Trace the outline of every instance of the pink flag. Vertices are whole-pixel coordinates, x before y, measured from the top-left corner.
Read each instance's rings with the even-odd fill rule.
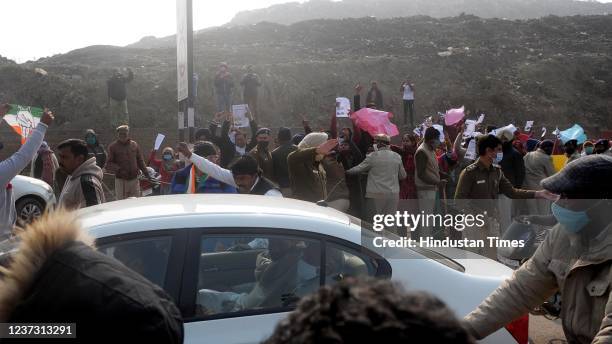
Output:
[[[462,120],[465,116],[464,110],[465,110],[463,105],[461,108],[448,110],[445,115],[445,123],[448,127],[455,124]]]
[[[378,134],[385,134],[391,137],[399,135],[399,130],[395,124],[391,123],[389,119],[393,117],[393,113],[368,108],[364,108],[354,113],[350,117],[354,119],[356,125],[361,129],[367,132],[371,135],[374,136]]]

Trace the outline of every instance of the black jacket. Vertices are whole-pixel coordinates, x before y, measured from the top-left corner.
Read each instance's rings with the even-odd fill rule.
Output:
[[[44,219],[42,224],[28,228],[29,235],[25,236],[11,266],[0,287],[0,300],[2,308],[7,311],[2,322],[57,323],[76,323],[76,335],[79,342],[97,342],[114,343],[129,342],[182,343],[184,334],[181,314],[171,299],[162,289],[116,260],[97,251],[81,240],[82,230],[72,221],[66,221],[65,217],[70,215],[56,213]],[[18,260],[32,262],[32,267],[16,264]],[[18,294],[8,286],[19,285]],[[39,256],[43,257],[42,261],[35,260]],[[24,249],[25,245],[31,249]]]
[[[290,184],[287,158],[289,154],[297,150],[297,146],[290,143],[277,147],[272,153],[273,169],[275,182],[282,188],[289,188]]]
[[[276,185],[274,183],[262,176],[259,176],[259,180],[255,186],[253,188],[250,193],[250,194],[257,195],[265,195],[269,190],[274,189],[278,189]]]
[[[525,177],[525,167],[523,157],[521,153],[517,150],[510,144],[507,143],[503,145],[503,153],[504,157],[500,163],[500,165],[505,176],[515,188],[520,188],[523,184]]]

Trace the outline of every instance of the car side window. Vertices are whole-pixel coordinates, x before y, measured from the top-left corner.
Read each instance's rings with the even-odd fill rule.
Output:
[[[343,279],[350,277],[373,277],[377,275],[378,262],[373,258],[367,255],[347,247],[327,242],[326,247],[325,274],[325,284],[334,284]]]
[[[161,287],[164,287],[164,283],[166,276],[172,239],[171,237],[157,237],[155,238],[145,238],[122,241],[100,246],[99,251],[120,261],[126,266]]]
[[[318,289],[321,281],[320,275],[321,243],[317,240],[281,235],[259,235],[251,237],[226,235],[202,235],[201,240],[201,253],[199,257],[198,282],[196,300],[196,316],[216,316],[246,311],[266,311],[275,312],[281,309],[293,307],[301,297]]]

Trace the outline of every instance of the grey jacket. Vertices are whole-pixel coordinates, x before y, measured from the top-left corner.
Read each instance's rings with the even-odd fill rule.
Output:
[[[11,233],[16,220],[16,212],[12,192],[12,188],[8,186],[12,179],[22,171],[33,159],[41,145],[47,128],[46,124],[39,122],[39,123],[26,142],[19,150],[6,160],[0,162],[0,238]]]
[[[402,159],[400,155],[385,147],[366,156],[363,162],[347,171],[348,174],[358,174],[362,172],[368,172],[366,191],[365,198],[390,198],[399,195],[399,180],[405,179],[407,174],[403,166]]]
[[[552,157],[539,148],[537,150],[526,154],[524,158],[525,168],[526,173],[525,175],[524,188],[532,190],[538,190],[542,189],[540,186],[540,181],[556,173],[553,163]]]
[[[97,164],[96,158],[92,157],[79,166],[66,181],[59,198],[58,204],[69,209],[77,209],[104,203],[105,199],[104,191],[102,185],[103,175],[103,171]]]

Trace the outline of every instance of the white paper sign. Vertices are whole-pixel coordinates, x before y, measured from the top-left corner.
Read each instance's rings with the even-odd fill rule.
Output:
[[[541,137],[544,138],[547,132],[547,129],[544,127],[542,127],[542,133]]]
[[[158,133],[158,134],[155,141],[154,148],[155,150],[159,150],[160,147],[165,138],[165,135]]]
[[[242,128],[250,126],[249,125],[249,121],[247,117],[246,118],[246,114],[248,111],[248,105],[246,104],[240,104],[238,105],[234,105],[232,106],[232,110],[234,121],[234,126],[238,128]]]
[[[472,160],[476,160],[477,157],[476,152],[476,138],[474,138],[469,142],[465,156],[465,159]]]
[[[468,137],[472,136],[476,129],[477,121],[475,120],[466,120],[465,125],[466,123],[466,129],[464,130],[463,137]]]
[[[524,132],[528,132],[531,131],[532,127],[533,127],[534,121],[527,121],[524,129]]]
[[[188,127],[191,128],[195,127],[195,121],[194,116],[195,118],[195,113],[194,108],[188,108]]]
[[[553,130],[553,134],[556,136],[559,136],[560,132],[559,128],[557,126],[554,132]]]
[[[336,98],[336,117],[349,117],[349,113],[351,108],[351,104],[349,99],[344,97],[338,97],[340,98]]]
[[[483,122],[485,118],[485,114],[481,114],[479,117],[479,118],[476,123],[477,124],[483,123]]]
[[[185,112],[178,112],[178,129],[183,129],[185,128],[184,113]]]
[[[444,130],[442,126],[442,125],[435,124],[432,126],[440,132],[440,141],[443,142],[445,141]]]

